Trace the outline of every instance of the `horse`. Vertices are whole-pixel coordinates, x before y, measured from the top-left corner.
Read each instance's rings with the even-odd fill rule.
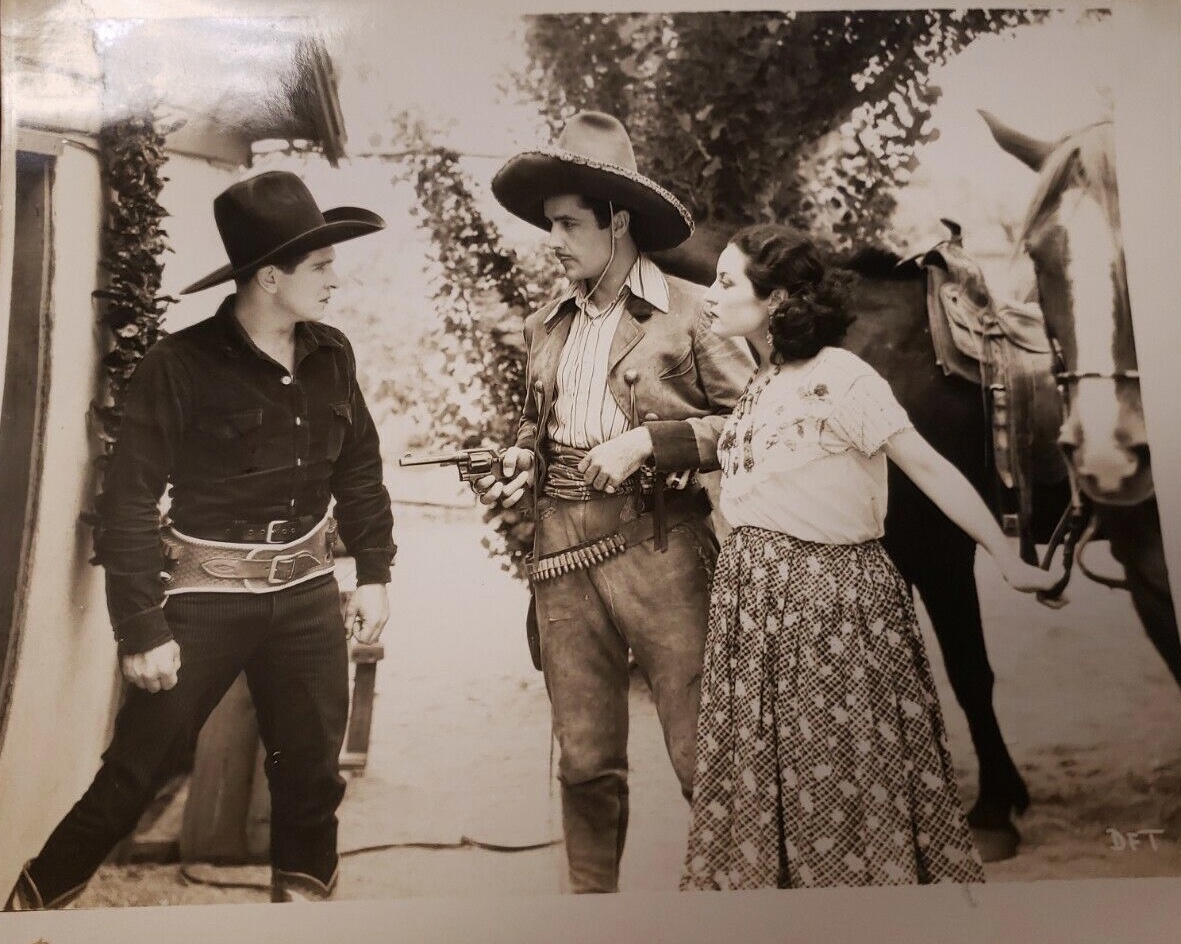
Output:
[[[979,112],[999,146],[1039,175],[1019,239],[1033,265],[1046,331],[1058,359],[1056,374],[1065,416],[1058,439],[1081,500],[1092,505],[1098,532],[1108,538],[1111,554],[1124,570],[1123,581],[1100,578],[1086,571],[1080,556],[1090,531],[1084,533],[1077,550],[1081,570],[1106,584],[1126,587],[1147,635],[1181,687],[1181,647],[1166,566],[1143,411],[1122,240],[1111,121],[1100,121],[1048,142],[1022,134],[987,112]]]
[[[996,861],[1014,856],[1021,837],[1012,819],[1028,810],[1029,791],[1005,743],[993,704],[994,674],[987,656],[975,575],[976,543],[954,524],[907,477],[890,464],[889,495],[883,544],[905,579],[922,600],[938,642],[951,687],[964,714],[978,762],[977,798],[966,816],[984,861]],[[946,268],[945,254],[938,246],[926,254],[906,260],[886,250],[870,247],[832,263],[855,273],[850,311],[857,315],[841,345],[862,357],[886,379],[918,431],[962,472],[995,510],[998,496],[986,394],[979,384],[944,370],[936,358],[928,307],[928,268]],[[683,246],[652,255],[665,272],[703,285],[712,282],[716,261],[733,230],[706,222]],[[1040,535],[1049,531],[1069,499],[1065,487],[1049,481],[1038,486],[1038,517],[1030,526]],[[974,294],[986,291],[981,273],[970,287]],[[990,300],[977,297],[977,303],[988,308]]]

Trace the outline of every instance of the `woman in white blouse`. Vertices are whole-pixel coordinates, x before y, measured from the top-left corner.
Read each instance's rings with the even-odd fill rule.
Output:
[[[722,470],[721,510],[732,526],[714,574],[697,741],[697,764],[683,888],[755,888],[983,881],[982,867],[960,805],[945,730],[909,589],[878,541],[886,512],[886,458],[894,462],[951,518],[991,554],[1008,584],[1023,592],[1050,588],[1055,577],[1021,560],[970,483],[917,433],[882,377],[856,355],[838,347],[853,317],[845,308],[848,274],[826,270],[809,239],[789,227],[767,224],[740,230],[719,258],[716,279],[704,297],[718,336],[747,339],[761,365],[727,422],[718,446]]]

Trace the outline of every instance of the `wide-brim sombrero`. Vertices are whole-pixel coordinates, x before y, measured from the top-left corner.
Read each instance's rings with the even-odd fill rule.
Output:
[[[288,172],[273,170],[233,185],[214,200],[215,220],[230,262],[181,290],[181,294],[190,294],[247,274],[275,260],[288,258],[379,231],[387,225],[379,215],[363,208],[344,206],[321,211],[302,180]]]
[[[543,209],[545,199],[564,194],[574,194],[613,201],[617,208],[628,209],[631,218],[629,228],[638,249],[648,252],[672,248],[687,239],[694,230],[691,213],[672,193],[638,172],[632,145],[622,124],[614,117],[598,112],[581,112],[569,120],[555,146],[540,147],[511,157],[492,179],[492,193],[509,212],[544,230],[551,228]]]

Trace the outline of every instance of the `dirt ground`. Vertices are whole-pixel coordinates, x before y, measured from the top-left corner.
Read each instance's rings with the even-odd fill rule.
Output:
[[[394,616],[384,635],[368,768],[352,778],[341,811],[342,872],[338,899],[395,899],[419,896],[551,895],[563,891],[564,862],[544,685],[528,660],[523,627],[526,592],[489,558],[479,542],[485,531],[474,511],[401,506],[397,508],[399,555],[391,591]],[[1001,726],[1032,793],[1032,807],[1019,824],[1024,840],[1017,857],[985,867],[990,882],[1181,875],[1181,696],[1142,633],[1126,594],[1076,577],[1069,606],[1055,612],[1004,588],[986,556],[978,567]],[[672,891],[679,877],[687,815],[664,752],[655,713],[641,682],[633,684],[631,749],[632,817],[622,879],[624,892]],[[267,901],[265,866],[208,869],[205,876],[243,886],[229,889],[185,882],[177,865],[105,866],[75,907],[252,902]],[[970,804],[975,782],[975,759],[928,630],[928,638],[965,799]],[[464,843],[468,840],[505,847],[543,845],[534,850],[496,851]],[[370,847],[406,843],[422,845],[376,850]],[[1101,546],[1090,563],[1103,564]]]

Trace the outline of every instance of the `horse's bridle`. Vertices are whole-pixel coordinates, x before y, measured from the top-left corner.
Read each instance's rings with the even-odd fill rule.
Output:
[[[1139,380],[1139,372],[1136,368],[1112,371],[1074,370],[1062,370],[1054,373],[1055,380],[1061,383],[1091,378],[1096,379],[1131,380]]]
[[[1067,369],[1060,345],[1057,339],[1047,332],[1055,363],[1059,368],[1052,372],[1063,398],[1064,407],[1069,408],[1070,401],[1066,385],[1088,379],[1096,379],[1118,381],[1132,381],[1139,382],[1140,374],[1138,368],[1132,368],[1109,370]]]
[[[1115,589],[1128,589],[1126,579],[1112,578],[1095,572],[1086,566],[1083,557],[1084,549],[1096,533],[1098,522],[1094,514],[1093,502],[1084,496],[1078,483],[1077,476],[1069,455],[1063,455],[1071,493],[1071,500],[1049,541],[1041,566],[1048,570],[1052,557],[1060,544],[1063,548],[1064,571],[1054,588],[1036,593],[1039,601],[1054,607],[1064,605],[1061,596],[1069,580],[1072,562],[1077,561],[1079,568],[1093,581]],[[1087,379],[1140,381],[1139,369],[1099,370],[1065,369],[1061,347],[1056,338],[1047,333],[1056,365],[1063,367],[1053,373],[1062,398],[1065,411],[1069,412],[1070,400],[1067,385]]]

